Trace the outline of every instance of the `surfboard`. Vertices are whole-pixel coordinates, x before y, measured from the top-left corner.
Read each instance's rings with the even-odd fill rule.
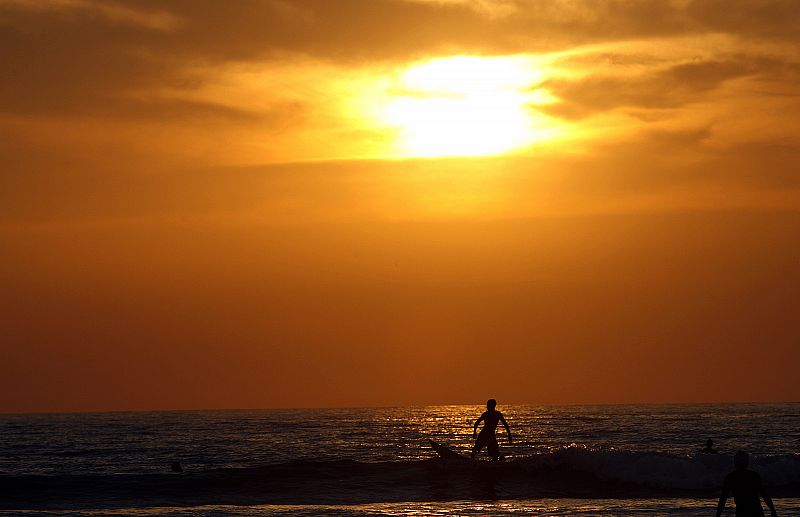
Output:
[[[446,446],[440,444],[429,439],[429,442],[431,446],[440,458],[447,460],[465,461],[473,461],[469,458],[451,449]]]

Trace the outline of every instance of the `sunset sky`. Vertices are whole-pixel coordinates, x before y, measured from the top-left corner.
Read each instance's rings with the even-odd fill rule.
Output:
[[[800,2],[789,0],[568,1],[564,0],[340,0],[186,1],[0,0],[0,412],[406,405],[461,403],[584,403],[800,400]]]

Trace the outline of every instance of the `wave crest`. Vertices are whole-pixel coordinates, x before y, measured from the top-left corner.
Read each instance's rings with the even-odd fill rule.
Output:
[[[569,469],[590,474],[601,480],[634,484],[646,487],[672,489],[706,489],[719,487],[725,475],[733,469],[732,456],[725,454],[699,454],[695,456],[684,456],[653,452],[637,452],[613,450],[594,450],[583,447],[569,447],[544,454],[531,456],[517,460],[528,472],[535,473],[550,469]],[[768,486],[784,486],[800,484],[800,455],[793,454],[757,456],[751,458],[751,469],[757,471]]]
[[[185,473],[52,476],[0,476],[0,509],[106,508],[110,507],[183,506],[211,504],[355,504],[375,502],[513,499],[533,499],[545,497],[601,498],[658,497],[716,497],[724,477],[732,468],[731,457],[723,454],[690,456],[568,447],[563,449],[502,462],[430,459],[424,460],[372,463],[349,460],[329,461],[300,461],[249,468],[229,468],[195,471],[187,464]],[[760,473],[773,496],[800,497],[800,456],[795,455],[754,456],[751,467]]]

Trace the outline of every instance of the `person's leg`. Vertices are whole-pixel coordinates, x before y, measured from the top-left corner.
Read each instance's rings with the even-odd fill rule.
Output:
[[[489,455],[491,456],[493,461],[497,461],[499,456],[499,445],[496,439],[496,437],[492,437],[487,445]]]
[[[472,449],[470,458],[473,459],[474,459],[476,454],[480,451],[480,449],[477,440]]]

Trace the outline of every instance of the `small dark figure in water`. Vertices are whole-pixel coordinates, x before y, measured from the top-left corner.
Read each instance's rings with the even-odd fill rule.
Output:
[[[182,473],[183,469],[181,463],[177,461],[175,461],[171,463],[171,470],[176,473]]]
[[[737,469],[727,475],[724,481],[723,490],[718,505],[716,515],[718,517],[722,515],[728,495],[732,493],[735,501],[737,517],[761,517],[765,515],[760,502],[760,497],[764,499],[771,512],[771,517],[776,517],[777,515],[773,502],[764,490],[760,476],[755,472],[748,469],[749,459],[748,452],[738,451],[734,456],[734,464]]]
[[[472,450],[471,456],[472,460],[483,447],[487,447],[488,453],[493,459],[493,461],[497,461],[499,457],[499,446],[495,435],[495,431],[498,423],[502,422],[506,430],[509,443],[512,443],[512,439],[510,429],[501,412],[495,410],[496,402],[493,398],[487,401],[487,409],[475,423],[473,430],[473,436],[476,440],[475,444]],[[476,433],[481,421],[485,422],[480,434]]]
[[[703,454],[717,454],[717,449],[716,451],[713,447],[713,441],[709,438],[706,443],[706,447],[700,451]]]

